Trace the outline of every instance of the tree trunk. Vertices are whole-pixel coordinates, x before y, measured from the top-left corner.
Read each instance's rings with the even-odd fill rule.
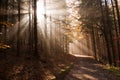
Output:
[[[17,56],[21,55],[20,54],[20,27],[21,15],[20,17],[21,10],[20,12],[21,8],[20,10],[21,5],[20,0],[18,0],[18,24],[17,37]]]
[[[119,29],[119,36],[120,34],[120,15],[119,10],[118,1],[116,0],[114,0],[116,9],[117,18]],[[120,61],[120,41],[118,47],[119,53],[118,52],[119,59]]]
[[[92,25],[91,27],[91,35],[92,41],[93,45],[92,43],[93,46],[94,56],[97,61],[96,49],[96,45],[95,38],[94,29]]]
[[[39,56],[38,53],[38,40],[37,27],[37,0],[34,0],[34,55],[38,57]]]

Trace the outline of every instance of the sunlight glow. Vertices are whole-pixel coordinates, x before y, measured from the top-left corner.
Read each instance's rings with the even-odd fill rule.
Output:
[[[38,0],[40,1],[37,2],[37,16],[39,17],[43,16],[45,12],[44,5],[43,1]]]
[[[83,74],[84,77],[89,80],[99,80],[93,76],[87,74]]]
[[[43,17],[45,13],[44,2],[40,0],[37,2],[37,17],[39,18]]]

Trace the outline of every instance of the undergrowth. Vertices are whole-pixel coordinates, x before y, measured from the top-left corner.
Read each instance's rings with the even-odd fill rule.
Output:
[[[111,72],[115,75],[119,77],[120,77],[120,67],[116,67],[107,65],[103,67],[105,68],[103,69],[105,69]]]

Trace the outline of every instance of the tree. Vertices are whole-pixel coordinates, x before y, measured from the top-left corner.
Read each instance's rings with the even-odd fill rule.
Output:
[[[95,58],[96,58],[101,61],[102,60],[104,59],[104,54],[106,54],[106,52],[105,50],[103,55],[102,51],[103,52],[101,48],[98,46],[105,47],[107,51],[106,61],[108,58],[108,63],[111,65],[115,65],[116,67],[116,56],[118,56],[114,53],[115,51],[115,46],[114,48],[115,43],[113,39],[114,33],[115,35],[114,31],[113,20],[114,18],[114,24],[116,27],[117,23],[116,25],[116,20],[115,16],[116,16],[115,10],[113,6],[112,0],[111,0],[112,6],[112,10],[111,12],[110,3],[108,3],[108,0],[94,0],[90,1],[84,0],[79,0],[81,1],[79,7],[79,13],[81,16],[79,20],[80,21],[82,22],[82,26],[85,32],[90,33],[91,33],[92,42],[93,44],[92,43],[93,47],[93,50],[95,54]],[[118,29],[119,28],[116,28],[116,34]],[[114,17],[112,17],[113,15]],[[104,45],[105,44],[107,45]]]
[[[34,14],[34,48],[35,52],[34,50],[34,55],[38,56],[38,37],[37,33],[38,35],[37,30],[37,0],[34,0],[34,8],[33,6]]]

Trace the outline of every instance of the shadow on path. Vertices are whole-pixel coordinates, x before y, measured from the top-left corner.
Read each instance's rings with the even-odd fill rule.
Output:
[[[108,71],[102,68],[102,65],[98,62],[94,60],[91,56],[87,56],[77,55],[76,58],[76,64],[75,62],[74,66],[68,74],[68,76],[67,74],[64,80],[120,80],[120,79],[119,79]]]

